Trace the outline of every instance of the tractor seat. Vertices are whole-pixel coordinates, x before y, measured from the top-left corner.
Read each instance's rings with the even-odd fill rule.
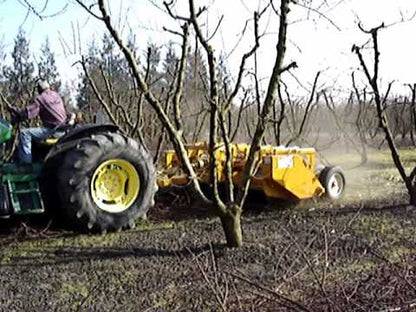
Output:
[[[55,145],[57,143],[58,139],[59,138],[55,138],[52,137],[44,139],[38,140],[40,139],[34,139],[34,142],[37,144],[42,145],[46,145],[50,146],[51,145]]]
[[[66,134],[69,130],[73,129],[73,125],[64,124],[57,127],[54,131],[54,132],[50,134],[47,138],[43,139],[35,139],[33,140],[35,144],[44,145],[55,145],[59,139],[60,138]]]

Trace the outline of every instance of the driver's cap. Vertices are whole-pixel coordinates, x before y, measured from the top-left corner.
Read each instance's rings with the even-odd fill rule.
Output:
[[[44,80],[40,80],[38,83],[38,87],[43,91],[49,89],[50,87],[50,86],[48,82]]]

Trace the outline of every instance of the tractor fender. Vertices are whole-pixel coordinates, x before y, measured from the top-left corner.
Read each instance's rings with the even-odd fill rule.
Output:
[[[73,130],[66,134],[58,140],[57,144],[51,149],[47,155],[44,160],[45,165],[49,160],[56,159],[57,156],[75,147],[79,142],[79,140],[89,137],[94,134],[102,133],[107,132],[118,132],[119,127],[111,124],[105,124],[101,125],[88,125],[82,126]]]
[[[101,132],[117,132],[119,129],[119,127],[115,125],[111,124],[106,124],[98,125],[95,124],[91,125],[86,125],[76,128],[73,130],[69,132],[59,139],[58,144],[64,143],[70,141],[76,140],[90,135],[93,134]]]

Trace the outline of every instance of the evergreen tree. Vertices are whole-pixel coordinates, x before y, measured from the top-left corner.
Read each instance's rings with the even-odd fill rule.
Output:
[[[51,51],[48,37],[47,37],[41,48],[41,54],[40,61],[38,64],[39,77],[44,80],[48,81],[55,90],[59,90],[61,83],[55,62],[55,57],[53,52]]]
[[[149,68],[149,85],[154,89],[161,87],[160,82],[161,75],[159,71],[159,67],[161,60],[161,55],[160,46],[158,46],[154,43],[150,41],[149,41],[147,46],[146,53],[146,68]]]
[[[120,54],[115,52],[115,44],[111,36],[106,33],[103,38],[103,44],[102,48],[100,52],[101,58],[100,62],[106,74],[113,80],[117,78],[121,78],[122,74],[122,66],[123,58],[121,58]]]
[[[30,57],[29,44],[24,31],[20,29],[15,40],[15,43],[12,54],[13,62],[13,66],[6,69],[5,73],[10,86],[9,88],[11,95],[14,99],[17,105],[20,106],[26,105],[33,95],[35,85],[33,75],[35,69]]]
[[[0,94],[1,94],[6,97],[8,88],[7,83],[7,79],[6,81],[4,73],[5,67],[5,56],[6,56],[3,43],[0,39]],[[4,103],[0,100],[0,116],[4,116],[5,112],[5,107]]]
[[[207,67],[204,59],[199,49],[193,49],[189,54],[186,72],[185,91],[186,97],[190,103],[194,103],[196,106],[198,102],[204,101],[207,92],[206,88],[208,85],[208,76]]]
[[[2,91],[2,87],[3,88],[6,81],[5,80],[5,76],[4,74],[5,70],[5,59],[6,55],[4,47],[3,41],[0,41],[0,92]]]
[[[136,38],[136,34],[131,28],[127,39],[127,46],[133,53],[138,62],[139,63],[140,63],[137,56],[138,52],[137,51],[137,46],[136,42],[137,42]],[[126,61],[124,57],[123,59],[123,63],[127,63],[126,64],[128,67],[127,59]]]
[[[121,70],[125,78],[125,87],[131,92],[128,92],[135,95],[133,96],[137,96],[137,93],[134,92],[134,89],[138,87],[135,86],[135,81],[132,77],[132,72],[130,67],[127,61],[124,57],[121,56]],[[140,62],[138,56],[138,51],[136,43],[136,35],[130,28],[129,36],[128,34],[127,41],[127,45],[132,52],[136,59],[138,64],[140,64]]]
[[[0,82],[3,83],[4,81],[4,64],[6,55],[5,52],[4,45],[2,41],[0,41]]]
[[[80,77],[80,81],[78,85],[78,93],[76,101],[77,103],[77,107],[83,111],[88,121],[93,121],[92,115],[99,105],[97,100],[89,83],[86,74],[81,70]],[[87,60],[87,66],[89,74],[95,82],[100,75],[99,68],[99,52],[95,39],[90,44],[88,51]]]
[[[217,67],[218,76],[219,88],[219,93],[220,99],[221,101],[225,101],[226,97],[228,96],[230,91],[231,83],[230,77],[231,77],[228,66],[227,60],[224,54],[220,54],[219,61]]]
[[[163,68],[164,82],[166,85],[166,87],[169,87],[172,83],[175,78],[175,74],[177,66],[179,60],[174,49],[174,44],[171,40],[167,45],[167,50],[163,63]]]
[[[129,68],[119,53],[113,40],[108,34],[105,34],[102,40],[102,46],[99,48],[94,40],[89,47],[87,62],[87,67],[90,78],[93,80],[102,97],[109,106],[111,112],[117,120],[120,118],[120,108],[115,107],[114,101],[116,101],[125,107],[127,106],[131,81]],[[90,85],[87,77],[83,71],[80,76],[81,80],[78,90],[77,106],[81,109],[94,121],[98,115],[101,121],[105,120],[107,123],[107,114],[100,103]]]

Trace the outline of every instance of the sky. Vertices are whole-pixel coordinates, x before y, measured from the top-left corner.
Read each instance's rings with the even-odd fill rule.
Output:
[[[381,83],[384,87],[389,81],[395,80],[395,93],[406,92],[403,84],[416,82],[416,18],[409,21],[397,23],[402,20],[407,20],[416,13],[416,0],[327,0],[325,5],[319,7],[320,15],[302,7],[292,5],[288,32],[289,40],[285,63],[296,61],[299,67],[284,77],[294,93],[307,92],[317,71],[322,71],[320,86],[337,90],[349,90],[351,86],[350,72],[359,68],[357,57],[350,51],[353,44],[361,45],[370,38],[359,30],[357,24],[359,19],[366,28],[378,26],[383,22],[387,25],[394,24],[380,32],[379,38],[381,55],[380,72]],[[23,0],[0,0],[0,35],[7,53],[12,50],[15,37],[20,26],[25,30],[29,39],[33,58],[38,60],[40,46],[48,35],[62,78],[67,81],[77,80],[77,68],[72,66],[88,48],[87,42],[94,38],[99,41],[105,30],[101,22],[91,17],[72,0],[50,1],[43,15],[52,15],[65,8],[64,12],[54,17],[40,19],[33,13],[28,14]],[[212,33],[222,16],[222,23],[210,43],[215,47],[217,55],[222,54],[227,56],[226,61],[232,72],[236,73],[241,57],[253,44],[253,28],[251,20],[254,11],[262,8],[270,1],[238,0],[211,0],[207,1],[196,1],[197,5],[208,5],[210,14],[202,16],[201,21],[208,33]],[[166,45],[169,40],[179,42],[179,38],[163,30],[163,26],[179,32],[179,24],[170,18],[164,11],[162,1],[154,0],[112,0],[110,9],[116,23],[126,37],[129,27],[136,35],[139,47],[144,47],[149,40],[161,45]],[[267,80],[273,67],[276,50],[278,18],[269,10],[260,20],[260,30],[263,35],[261,39],[257,57],[260,76],[263,90],[267,87]],[[187,9],[186,0],[176,0],[175,13],[186,15]],[[42,0],[34,0],[30,2],[40,11],[46,1]],[[313,0],[311,5],[314,9],[323,0]],[[241,41],[241,32],[248,20],[247,29]],[[78,26],[80,37],[77,33]]]

